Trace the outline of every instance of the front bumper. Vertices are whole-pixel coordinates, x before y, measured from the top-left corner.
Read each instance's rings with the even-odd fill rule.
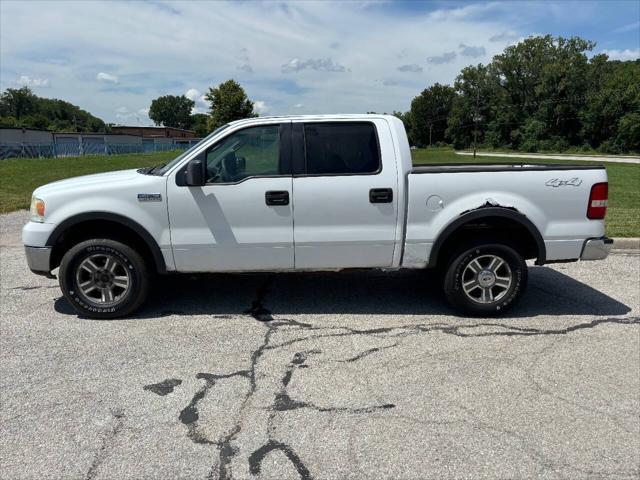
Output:
[[[584,244],[580,258],[580,260],[599,260],[604,259],[608,256],[613,245],[613,239],[606,237],[599,238],[587,239]]]
[[[39,247],[25,246],[25,250],[28,266],[33,273],[49,276],[50,274],[50,260],[52,249],[51,247]]]

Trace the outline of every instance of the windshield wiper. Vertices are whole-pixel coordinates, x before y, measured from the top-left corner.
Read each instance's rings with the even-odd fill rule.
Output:
[[[167,164],[166,163],[162,163],[155,166],[149,167],[144,167],[139,169],[138,172],[144,174],[150,175],[154,175],[154,171],[163,167]]]

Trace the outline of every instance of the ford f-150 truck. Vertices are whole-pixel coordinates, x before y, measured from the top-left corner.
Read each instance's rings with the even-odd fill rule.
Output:
[[[411,149],[401,120],[389,115],[336,115],[257,118],[235,121],[221,127],[186,152],[162,166],[77,177],[38,187],[33,194],[30,220],[22,231],[29,268],[34,272],[48,275],[59,266],[58,279],[65,298],[81,315],[94,318],[111,318],[130,314],[142,304],[150,289],[151,273],[287,271],[361,269],[431,269],[441,273],[445,296],[456,308],[470,315],[496,315],[510,308],[527,287],[527,259],[537,264],[602,259],[608,255],[612,241],[604,236],[604,221],[609,187],[604,167],[595,165],[468,164],[412,166]]]

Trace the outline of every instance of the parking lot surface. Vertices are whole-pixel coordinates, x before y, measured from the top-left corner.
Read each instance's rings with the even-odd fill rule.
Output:
[[[0,476],[7,479],[300,478],[332,479],[515,478],[637,478],[640,474],[640,255],[616,253],[605,261],[531,267],[528,293],[507,318],[470,319],[457,316],[445,303],[432,279],[423,272],[357,272],[351,273],[178,276],[159,280],[146,306],[133,318],[105,321],[78,318],[62,298],[56,281],[29,273],[18,234],[27,214],[22,212],[1,216],[0,259],[0,361]]]

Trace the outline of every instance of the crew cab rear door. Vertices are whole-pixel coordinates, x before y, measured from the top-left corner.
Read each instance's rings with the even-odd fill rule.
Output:
[[[293,148],[292,152],[293,174],[295,269],[325,269],[387,267],[392,265],[394,252],[398,210],[397,186],[398,179],[393,146],[387,123],[382,118],[363,121],[344,120],[292,123]]]
[[[201,158],[206,164],[206,184],[202,186],[179,186],[174,178],[168,179],[167,192],[172,245],[176,269],[185,272],[247,271],[268,270],[289,270],[294,268],[291,157],[291,122],[265,123],[234,129],[203,152]]]

